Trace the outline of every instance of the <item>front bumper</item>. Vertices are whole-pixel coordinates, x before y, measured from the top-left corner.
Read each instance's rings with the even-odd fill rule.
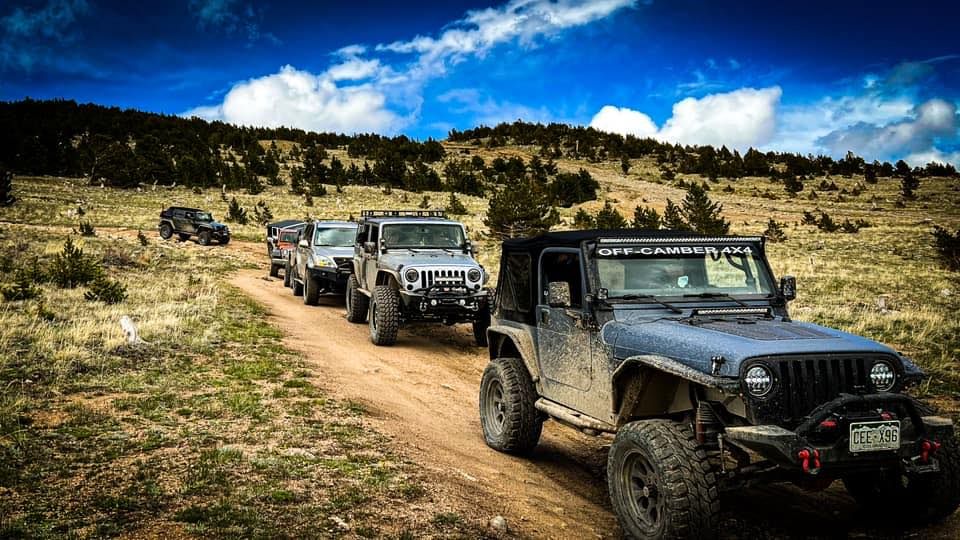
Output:
[[[753,451],[783,468],[805,475],[825,474],[834,477],[853,472],[901,466],[912,472],[933,472],[938,470],[935,450],[941,442],[953,437],[953,425],[950,419],[937,416],[922,416],[914,399],[906,395],[881,393],[865,395],[844,394],[814,410],[794,431],[775,425],[763,425],[726,428],[724,435],[726,440]],[[892,420],[900,420],[900,449],[864,452],[851,452],[849,441],[850,423]]]
[[[316,280],[324,293],[332,293],[341,294],[345,292],[347,281],[351,272],[340,269],[329,267],[321,268],[309,268],[308,270],[310,277]]]
[[[483,317],[489,313],[489,298],[486,289],[471,290],[464,286],[435,285],[431,287],[412,292],[406,291],[401,291],[401,296],[404,306],[404,312],[407,320],[441,320],[449,323],[474,321]]]

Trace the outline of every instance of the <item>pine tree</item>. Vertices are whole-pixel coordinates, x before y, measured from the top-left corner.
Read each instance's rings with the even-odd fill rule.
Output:
[[[781,242],[787,239],[786,235],[783,229],[783,224],[771,218],[768,221],[767,227],[763,234],[769,242]]]
[[[540,186],[529,180],[525,180],[522,184],[498,190],[490,199],[487,216],[483,221],[493,235],[501,239],[536,235],[547,231],[559,222],[559,214],[551,203],[548,196]]]
[[[622,173],[626,176],[629,172],[631,165],[630,161],[627,155],[621,155],[621,162],[620,162]]]
[[[469,212],[467,209],[455,194],[451,192],[448,204],[445,211],[451,215],[459,216],[461,215],[465,215]]]
[[[12,185],[13,173],[1,165],[0,166],[0,206],[11,206],[16,200],[13,194],[13,189]]]
[[[901,194],[904,199],[911,200],[916,198],[915,190],[919,188],[920,182],[911,172],[908,172],[903,175],[901,182]]]
[[[788,175],[784,180],[784,189],[792,195],[802,192],[804,188],[803,182],[795,175]]]
[[[659,229],[661,225],[661,217],[657,211],[651,207],[641,206],[639,205],[635,207],[634,216],[631,226],[638,229]]]
[[[662,219],[663,228],[670,230],[683,231],[687,231],[691,230],[689,226],[684,219],[680,208],[671,200],[667,198],[667,204]]]
[[[595,225],[595,218],[582,208],[580,207],[574,217],[573,224],[574,228],[583,230],[596,228]]]
[[[685,222],[695,232],[708,235],[725,235],[729,233],[730,223],[722,217],[722,205],[711,201],[707,195],[706,190],[699,184],[691,183],[688,189],[687,194],[681,204],[681,212]]]
[[[609,201],[606,201],[603,208],[598,211],[595,220],[595,225],[597,229],[619,229],[627,227],[627,220],[611,205]]]
[[[247,210],[242,207],[234,196],[230,201],[228,208],[228,213],[226,219],[228,220],[242,225],[248,222]]]

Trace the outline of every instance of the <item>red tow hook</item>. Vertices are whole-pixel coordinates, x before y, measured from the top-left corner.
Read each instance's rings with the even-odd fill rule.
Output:
[[[937,452],[942,444],[936,441],[923,440],[921,444],[920,461],[925,464],[929,462],[929,457]]]
[[[799,460],[804,474],[817,474],[821,466],[819,449],[805,449],[800,450],[797,455],[798,460]]]

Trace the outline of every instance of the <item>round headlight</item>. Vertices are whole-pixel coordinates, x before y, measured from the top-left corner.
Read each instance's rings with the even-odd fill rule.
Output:
[[[472,282],[478,282],[482,279],[483,275],[481,270],[475,268],[468,271],[467,276],[468,280]]]
[[[404,276],[407,282],[416,282],[419,278],[419,272],[415,269],[409,269],[405,272]]]
[[[773,388],[773,377],[769,369],[761,365],[755,365],[747,370],[744,380],[748,391],[751,395],[759,397],[766,395]]]
[[[878,361],[871,367],[870,374],[871,381],[875,390],[883,392],[888,391],[893,388],[896,380],[896,373],[892,366],[887,361]]]

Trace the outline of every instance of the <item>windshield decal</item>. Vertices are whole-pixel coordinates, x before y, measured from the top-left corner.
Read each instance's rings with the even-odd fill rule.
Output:
[[[754,251],[750,245],[696,246],[682,245],[684,246],[635,246],[613,247],[599,247],[596,251],[598,257],[629,257],[646,256],[657,257],[667,255],[704,255],[708,254],[751,255]]]

